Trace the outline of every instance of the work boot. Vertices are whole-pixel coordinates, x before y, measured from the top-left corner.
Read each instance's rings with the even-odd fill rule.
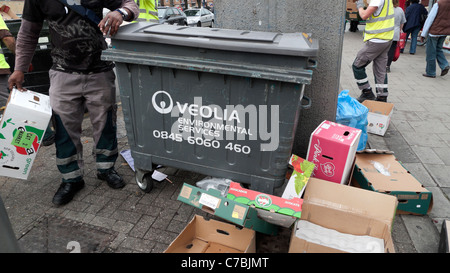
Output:
[[[54,132],[48,137],[43,139],[42,144],[44,146],[49,146],[54,144],[55,142],[55,134]]]
[[[59,188],[55,194],[53,198],[52,203],[58,206],[66,204],[70,202],[78,191],[79,191],[83,188],[85,184],[84,180],[80,180],[82,181],[74,182],[62,182]]]
[[[125,183],[122,178],[116,171],[116,170],[112,168],[104,172],[99,172],[97,173],[97,177],[98,179],[106,181],[109,187],[116,189],[123,188],[125,185]]]
[[[361,95],[357,100],[361,103],[365,100],[375,100],[376,97],[375,96],[372,90],[372,88],[365,88],[367,89],[363,89]]]
[[[385,102],[387,102],[387,96],[377,96],[376,99],[376,101]]]

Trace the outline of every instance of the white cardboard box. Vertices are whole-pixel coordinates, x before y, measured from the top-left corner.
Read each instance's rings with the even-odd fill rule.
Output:
[[[24,92],[13,89],[10,96],[1,120],[0,135],[0,175],[5,176],[22,179],[27,179],[29,175],[32,165],[46,130],[52,114],[52,110],[50,104],[49,96],[28,90]]]
[[[388,126],[389,126],[394,107],[394,104],[385,102],[374,101],[370,100],[365,100],[362,104],[366,106],[369,110],[367,119],[368,121],[367,132],[383,136],[387,130]]]

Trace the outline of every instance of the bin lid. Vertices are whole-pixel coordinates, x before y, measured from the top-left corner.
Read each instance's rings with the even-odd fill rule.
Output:
[[[305,33],[281,33],[243,30],[193,27],[142,22],[122,26],[119,30],[117,34],[111,37],[112,41],[117,40],[149,42],[194,47],[224,50],[285,55],[312,57],[317,56],[318,50],[318,41],[310,37]]]

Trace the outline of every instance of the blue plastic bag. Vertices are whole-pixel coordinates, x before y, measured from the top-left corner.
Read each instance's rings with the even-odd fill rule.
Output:
[[[365,149],[368,137],[367,130],[367,126],[368,122],[367,120],[368,112],[368,108],[359,102],[354,98],[348,95],[349,91],[348,90],[344,90],[340,92],[338,98],[336,118],[336,122],[340,124],[359,129],[362,131],[360,139],[358,146],[357,151],[360,151]]]

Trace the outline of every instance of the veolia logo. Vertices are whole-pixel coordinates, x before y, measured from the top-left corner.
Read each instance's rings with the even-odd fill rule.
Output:
[[[154,93],[152,97],[152,102],[154,109],[158,112],[162,114],[166,114],[171,112],[173,108],[173,101],[169,93],[165,91],[158,91]],[[168,97],[169,101],[170,101],[169,105],[166,105],[166,102],[163,100],[162,99],[159,105],[158,105],[156,101],[156,97],[160,94],[162,94],[159,96],[164,96]]]

